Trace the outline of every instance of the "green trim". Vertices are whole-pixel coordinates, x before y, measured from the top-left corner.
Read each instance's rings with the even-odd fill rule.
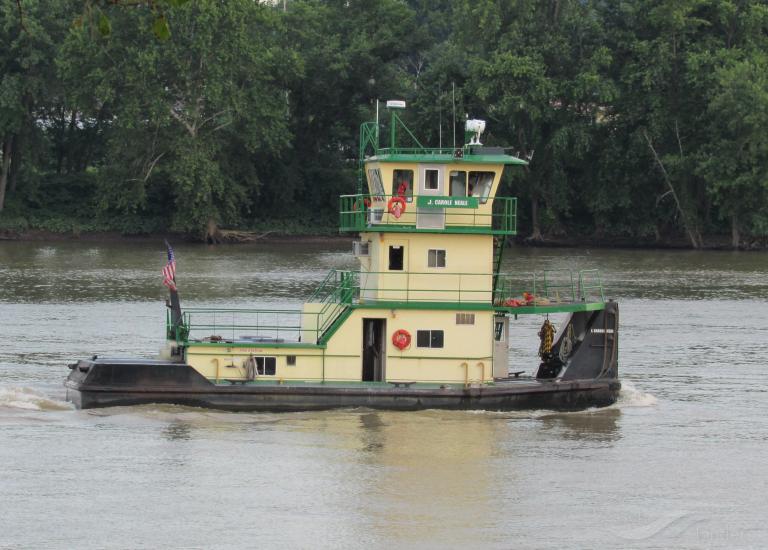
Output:
[[[387,357],[394,357],[400,359],[427,360],[449,360],[472,361],[483,361],[492,360],[492,356],[482,357],[462,357],[440,356],[417,356],[397,355],[393,355],[387,354]]]
[[[413,225],[409,226],[391,225],[377,225],[357,227],[341,227],[339,233],[352,232],[359,233],[371,232],[380,233],[393,232],[404,233],[461,234],[501,235],[517,235],[516,229],[510,230],[494,229],[489,226],[484,227],[476,226],[452,226],[446,225],[444,229],[423,229],[417,228]]]
[[[366,301],[361,303],[353,304],[351,308],[358,309],[402,309],[445,310],[477,311],[479,312],[492,311],[496,308],[489,303],[483,302],[436,302],[404,301],[390,301]]]
[[[465,155],[460,159],[451,154],[431,154],[417,153],[411,154],[403,153],[393,154],[383,153],[368,158],[365,162],[398,163],[424,163],[447,164],[484,164],[507,165],[517,165],[524,166],[529,164],[526,161],[510,155]]]
[[[596,302],[594,303],[553,304],[549,305],[511,307],[495,306],[494,309],[499,313],[512,314],[516,315],[521,314],[541,314],[567,312],[597,311],[605,309],[605,303]]]
[[[296,342],[272,343],[246,342],[201,342],[189,341],[183,344],[187,347],[237,347],[242,348],[246,347],[251,348],[281,348],[304,349],[318,349],[327,347],[323,344],[316,344]]]

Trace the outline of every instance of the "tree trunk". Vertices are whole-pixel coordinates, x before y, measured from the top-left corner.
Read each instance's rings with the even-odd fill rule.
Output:
[[[687,212],[682,206],[675,189],[672,184],[671,179],[664,165],[656,151],[647,132],[643,130],[643,134],[650,149],[668,187],[668,191],[662,197],[669,193],[673,198],[685,230],[694,249],[700,249],[703,245],[703,241],[698,230],[690,220]]]
[[[210,244],[217,244],[221,242],[221,232],[218,227],[216,221],[212,218],[210,218],[207,224],[205,236],[205,241]]]
[[[17,134],[14,139],[14,144],[13,151],[11,155],[11,164],[9,173],[8,190],[9,194],[13,195],[16,192],[17,186],[18,173],[21,165],[21,154],[23,146],[22,143],[22,134]]]
[[[535,241],[542,241],[543,239],[541,231],[539,222],[538,207],[538,198],[534,195],[531,200],[531,211],[532,231],[529,239]]]
[[[13,141],[13,135],[7,135],[2,146],[2,164],[0,167],[0,212],[3,210],[10,166],[11,164],[11,158],[13,151],[12,143]]]
[[[736,214],[731,215],[731,245],[733,249],[738,249],[740,245],[740,234],[738,224],[738,218]]]

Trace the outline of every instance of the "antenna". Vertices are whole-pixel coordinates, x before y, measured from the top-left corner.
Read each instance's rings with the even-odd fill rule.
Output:
[[[455,150],[456,146],[456,142],[455,129],[456,124],[455,105],[455,81],[453,81],[452,84],[452,95],[453,117],[453,147]]]
[[[440,87],[438,90],[438,95],[439,117],[439,148],[442,148],[442,92]]]

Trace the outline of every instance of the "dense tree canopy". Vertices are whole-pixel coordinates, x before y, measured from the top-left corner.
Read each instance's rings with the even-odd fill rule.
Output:
[[[81,0],[0,0],[0,131],[0,229],[111,230],[133,233],[173,230],[214,237],[218,227],[314,231],[334,227],[338,194],[354,191],[359,123],[372,119],[377,99],[402,98],[409,103],[406,120],[425,143],[448,145],[453,138],[452,112],[488,120],[487,142],[533,156],[529,168],[508,174],[503,192],[520,197],[520,232],[535,238],[622,238],[648,242],[683,239],[695,248],[726,234],[735,247],[767,236],[768,227],[768,6],[758,0],[289,0],[275,4],[238,0],[168,0],[158,4],[86,2],[93,24],[83,24]]]

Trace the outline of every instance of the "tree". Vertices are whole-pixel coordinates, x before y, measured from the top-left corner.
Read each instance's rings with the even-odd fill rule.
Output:
[[[5,1],[0,4],[0,43],[5,44],[0,54],[0,149],[2,156],[0,163],[0,211],[4,209],[7,192],[15,188],[25,150],[25,140],[28,144],[39,130],[37,123],[38,111],[53,101],[60,92],[55,75],[56,45],[62,41],[67,31],[66,14],[71,12],[74,4],[65,0],[57,0],[43,3],[36,0]],[[19,10],[23,10],[24,16],[23,23],[19,16]]]
[[[63,73],[71,84],[80,83],[78,94],[93,119],[107,113],[109,124],[105,133],[107,151],[102,172],[102,205],[124,213],[137,212],[171,216],[173,229],[204,233],[208,239],[215,240],[219,223],[235,223],[247,214],[254,188],[259,182],[258,157],[279,155],[289,142],[284,89],[296,66],[292,54],[280,37],[284,35],[278,13],[272,8],[243,0],[222,3],[211,0],[201,0],[178,7],[167,15],[176,31],[173,41],[134,40],[144,27],[149,14],[127,10],[113,13],[113,32],[107,38],[95,38],[84,29],[73,30],[61,63]],[[83,65],[86,51],[91,62]]]

